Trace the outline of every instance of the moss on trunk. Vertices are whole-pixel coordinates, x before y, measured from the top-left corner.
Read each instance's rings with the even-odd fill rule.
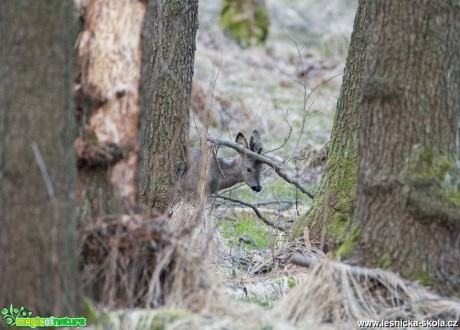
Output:
[[[294,231],[295,235],[301,235],[304,226],[308,226],[313,240],[321,240],[321,245],[328,244],[327,249],[332,248],[335,242],[342,239],[349,224],[353,204],[356,197],[356,178],[357,170],[358,138],[362,109],[361,104],[363,71],[366,51],[367,11],[367,1],[359,1],[348,57],[346,63],[341,92],[337,105],[337,111],[334,121],[330,146],[328,148],[326,167],[321,181],[320,188],[315,198],[312,208],[305,218],[297,224]]]

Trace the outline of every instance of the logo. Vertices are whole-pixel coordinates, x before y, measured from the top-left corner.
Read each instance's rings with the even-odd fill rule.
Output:
[[[22,305],[20,308],[14,307],[11,303],[9,307],[5,307],[1,309],[2,318],[8,326],[25,327],[35,328],[38,327],[86,327],[86,318],[82,318],[62,317],[60,318],[52,316],[46,317],[39,317],[41,316],[32,317],[32,312],[26,309]]]

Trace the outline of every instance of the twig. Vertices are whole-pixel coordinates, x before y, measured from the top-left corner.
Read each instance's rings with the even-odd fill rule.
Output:
[[[289,128],[289,132],[287,137],[284,137],[284,142],[279,146],[273,149],[267,151],[262,154],[264,155],[276,151],[284,147],[287,143],[291,137],[291,136],[293,129],[292,125],[289,123],[288,116],[288,110],[286,111],[286,115],[282,108],[281,109],[282,113],[285,121],[287,124]]]
[[[241,184],[237,184],[227,189],[221,191],[221,193],[226,194],[226,193],[230,193],[230,194],[234,191],[244,186],[246,184],[244,183],[239,183]]]
[[[240,152],[250,156],[255,159],[272,167],[278,175],[282,178],[287,182],[292,184],[298,188],[304,193],[313,199],[315,197],[315,193],[311,190],[303,186],[298,179],[294,179],[284,172],[280,166],[268,158],[253,152],[239,144],[230,140],[220,138],[208,137],[208,141],[215,144],[220,145],[224,145],[228,147],[232,148]]]
[[[257,208],[257,207],[250,203],[246,202],[236,199],[221,195],[217,194],[216,193],[216,197],[226,200],[246,206],[252,208],[259,219],[260,219],[265,223],[270,226],[281,231],[286,232],[286,229],[281,226],[276,224],[269,220],[264,217]]]
[[[225,176],[222,170],[219,162],[217,156],[217,151],[215,149],[217,148],[212,148],[212,153],[214,161],[217,166],[219,172],[224,179],[225,177]]]

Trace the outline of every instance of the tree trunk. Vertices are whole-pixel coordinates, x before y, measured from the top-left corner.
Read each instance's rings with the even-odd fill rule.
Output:
[[[36,315],[77,316],[78,311],[80,290],[78,274],[76,209],[75,198],[76,164],[73,146],[75,135],[75,114],[73,104],[73,72],[75,32],[75,13],[71,1],[1,1],[0,8],[0,132],[0,253],[2,259],[2,270],[0,274],[0,307],[10,306],[25,307]]]
[[[366,266],[386,268],[427,285],[446,295],[460,295],[460,170],[456,153],[456,131],[459,119],[460,99],[460,8],[457,1],[370,1],[369,6],[368,45],[363,94],[363,119],[360,136],[358,182],[356,210],[352,218],[351,229],[338,253]]]
[[[198,9],[198,0],[176,1],[171,0],[157,1],[150,0],[148,6],[144,34],[144,53],[142,91],[143,100],[141,119],[141,148],[140,152],[141,162],[139,181],[140,201],[147,215],[157,212],[163,213],[174,198],[176,184],[186,171],[187,163],[186,151],[189,122],[189,103],[194,64],[195,38],[198,25],[197,15]]]
[[[122,0],[118,1],[104,0],[90,1],[79,10],[84,23],[79,38],[77,53],[77,80],[76,85],[79,134],[76,144],[78,159],[78,186],[77,195],[82,207],[82,219],[94,219],[101,215],[125,213],[131,212],[137,198],[138,134],[139,92],[141,66],[141,34],[145,13],[145,4],[140,1]]]
[[[311,210],[307,215],[306,219],[297,225],[295,231],[298,235],[305,225],[308,226],[311,237],[314,241],[320,240],[322,246],[328,250],[333,248],[334,242],[341,239],[348,227],[353,203],[356,197],[357,160],[358,148],[358,139],[362,110],[361,102],[362,92],[362,84],[367,42],[366,38],[368,21],[367,10],[367,1],[360,0],[356,14],[349,52],[346,63],[341,91],[337,106],[337,110],[333,126],[325,171],[322,178],[319,191],[316,196]]]

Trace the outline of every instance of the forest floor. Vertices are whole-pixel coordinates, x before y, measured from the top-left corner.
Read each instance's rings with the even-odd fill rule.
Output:
[[[284,157],[293,153],[296,143],[300,138],[300,149],[313,148],[320,148],[328,141],[340,87],[353,24],[357,1],[311,1],[285,0],[281,1],[267,1],[271,21],[270,30],[266,45],[240,48],[235,41],[224,34],[218,22],[220,1],[200,1],[199,16],[199,25],[195,63],[194,85],[202,89],[206,97],[206,109],[213,108],[217,113],[210,134],[218,134],[233,139],[238,131],[249,134],[254,129],[259,130],[265,143],[264,150],[269,150],[282,145],[292,126],[291,137],[287,144],[277,152],[278,156]],[[309,109],[303,134],[300,136],[304,114]],[[332,79],[315,90],[305,103],[303,98],[328,79]]]

